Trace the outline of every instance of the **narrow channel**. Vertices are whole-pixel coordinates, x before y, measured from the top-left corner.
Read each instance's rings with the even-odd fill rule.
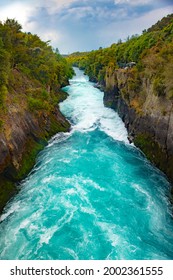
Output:
[[[96,88],[80,70],[75,69],[76,75],[64,89],[69,95],[67,99],[60,104],[61,111],[72,124],[71,132],[57,134],[51,139],[48,145],[39,155],[35,167],[22,184],[19,193],[8,204],[1,218],[0,229],[0,259],[68,259],[84,260],[92,259],[173,259],[173,221],[171,213],[171,207],[168,197],[170,186],[164,175],[149,162],[135,146],[129,144],[126,130],[122,121],[114,110],[103,106],[103,92]]]

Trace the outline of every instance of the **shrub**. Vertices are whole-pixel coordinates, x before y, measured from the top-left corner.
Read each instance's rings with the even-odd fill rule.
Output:
[[[165,89],[166,89],[163,81],[161,77],[158,77],[154,79],[153,86],[153,90],[155,95],[160,96],[165,96]]]
[[[7,88],[5,85],[1,85],[0,88],[0,107],[3,107],[4,105],[7,93],[8,93]]]
[[[2,128],[3,127],[4,121],[0,119],[0,132]]]
[[[49,94],[44,88],[41,92],[41,97],[40,95],[41,99],[46,100],[48,100],[49,96]]]
[[[28,97],[28,104],[29,108],[31,111],[40,110],[45,108],[45,106],[44,102],[39,99],[31,97]]]

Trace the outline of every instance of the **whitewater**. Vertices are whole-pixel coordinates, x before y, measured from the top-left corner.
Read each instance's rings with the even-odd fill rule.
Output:
[[[173,225],[172,208],[169,201],[170,185],[165,176],[148,161],[139,149],[129,143],[126,129],[122,121],[114,110],[103,106],[103,92],[96,88],[80,70],[75,69],[76,75],[64,89],[68,94],[68,98],[60,104],[60,110],[72,124],[70,132],[57,134],[49,142],[46,148],[39,154],[34,168],[25,180],[20,184],[18,193],[6,206],[0,218],[0,259],[29,259],[45,259],[82,260],[95,259],[99,260],[120,259],[173,259]]]

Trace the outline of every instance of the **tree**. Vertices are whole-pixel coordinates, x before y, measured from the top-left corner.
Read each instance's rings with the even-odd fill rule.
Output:
[[[16,33],[21,32],[22,28],[22,26],[14,19],[8,19],[8,17],[4,24],[4,26],[8,26],[12,31]]]

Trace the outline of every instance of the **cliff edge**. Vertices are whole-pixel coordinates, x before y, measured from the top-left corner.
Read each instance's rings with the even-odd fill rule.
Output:
[[[44,42],[35,34],[22,32],[22,26],[14,19],[7,19],[4,23],[0,22],[0,212],[6,203],[17,190],[16,185],[20,180],[24,178],[33,166],[38,152],[44,147],[51,136],[60,131],[69,131],[70,125],[59,111],[58,103],[66,98],[66,94],[60,89],[68,84],[68,79],[73,76],[73,70],[64,57],[60,55],[58,49],[52,49],[48,42]]]
[[[129,134],[129,139],[144,152],[148,159],[167,175],[169,179],[173,182],[173,103],[172,99],[168,98],[163,94],[159,95],[155,92],[155,88],[153,80],[142,75],[142,77],[136,77],[137,70],[129,68],[116,70],[108,68],[106,73],[105,84],[104,102],[106,106],[110,106],[116,110],[124,122]]]
[[[167,175],[171,182],[173,182],[173,75],[173,13],[163,18],[147,30],[144,30],[140,36],[136,34],[127,39],[126,42],[119,41],[106,48],[99,48],[99,50],[92,51],[88,53],[75,53],[70,55],[68,60],[81,69],[84,69],[85,73],[89,76],[90,80],[98,83],[98,87],[104,89],[104,104],[115,109],[118,113],[124,122],[129,134],[129,139],[144,152],[148,159]]]
[[[29,79],[18,70],[14,68],[13,73],[14,80],[9,83],[9,91],[6,96],[7,107],[0,113],[3,123],[1,123],[0,134],[0,211],[2,211],[3,207],[13,194],[17,191],[16,187],[16,183],[23,179],[31,169],[35,163],[35,159],[38,153],[47,143],[51,136],[58,132],[64,132],[69,130],[70,126],[68,122],[60,112],[58,106],[58,105],[43,108],[39,108],[38,104],[30,103],[29,98],[31,90],[33,93],[42,91],[38,83]],[[66,94],[62,92],[58,89],[55,96],[60,100],[66,97]]]

